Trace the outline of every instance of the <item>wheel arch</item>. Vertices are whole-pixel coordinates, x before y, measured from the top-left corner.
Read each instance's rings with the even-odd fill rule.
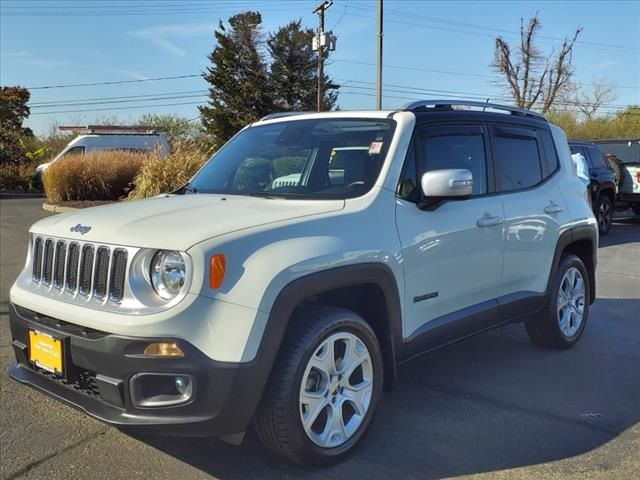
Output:
[[[564,254],[573,254],[579,257],[584,263],[588,273],[590,286],[589,305],[594,303],[596,296],[596,279],[595,274],[597,262],[598,235],[594,226],[588,225],[584,225],[574,227],[562,233],[559,238],[556,247],[547,285],[547,294],[556,273],[561,259]]]
[[[383,355],[384,365],[384,389],[388,391],[392,389],[396,380],[396,351],[402,340],[402,324],[400,296],[395,278],[390,268],[382,263],[364,263],[333,268],[310,274],[294,280],[281,289],[276,298],[268,318],[258,356],[270,373],[296,308],[304,303],[312,302],[349,309],[360,315],[370,324],[379,340]],[[372,296],[364,301],[362,295]]]
[[[611,201],[614,208],[615,208],[615,189],[613,184],[608,182],[605,186],[601,187],[598,193],[598,197],[596,201],[596,206],[602,196],[607,196]]]

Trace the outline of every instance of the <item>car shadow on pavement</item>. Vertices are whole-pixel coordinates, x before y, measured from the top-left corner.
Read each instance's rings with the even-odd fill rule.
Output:
[[[625,244],[627,243],[640,242],[640,216],[634,216],[636,217],[615,219],[610,230],[606,236],[600,236],[599,243],[599,247],[605,247]]]
[[[552,351],[535,348],[528,340],[521,324],[510,325],[472,338],[424,356],[399,368],[399,384],[394,392],[384,395],[376,419],[361,445],[346,461],[337,466],[319,470],[299,468],[269,454],[261,445],[251,430],[241,447],[234,447],[212,439],[176,438],[134,435],[140,440],[215,477],[224,479],[266,478],[439,478],[503,470],[569,458],[585,453],[605,444],[640,421],[640,383],[637,376],[640,366],[640,332],[632,317],[640,308],[640,300],[599,300],[594,306],[591,323],[579,345],[569,351]],[[607,329],[607,321],[615,318],[616,330]]]

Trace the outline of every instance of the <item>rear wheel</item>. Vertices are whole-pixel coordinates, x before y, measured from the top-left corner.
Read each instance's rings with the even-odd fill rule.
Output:
[[[576,344],[585,328],[589,312],[590,287],[588,273],[581,259],[574,255],[565,255],[561,260],[553,282],[549,304],[541,316],[527,321],[525,324],[528,335],[535,344],[548,348],[565,349],[570,348]]]
[[[382,357],[378,341],[371,327],[361,318],[351,311],[327,306],[309,305],[297,309],[274,368],[269,384],[257,413],[255,424],[256,430],[263,443],[274,452],[295,462],[306,465],[327,465],[338,461],[352,450],[362,437],[371,422],[381,395],[383,379]]]
[[[613,215],[614,211],[613,204],[610,198],[605,194],[601,194],[596,207],[596,215],[598,223],[599,231],[600,235],[604,236],[608,234],[613,220]]]

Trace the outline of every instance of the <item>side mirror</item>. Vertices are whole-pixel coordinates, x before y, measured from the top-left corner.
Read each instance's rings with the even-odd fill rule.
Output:
[[[419,208],[426,210],[433,210],[439,206],[446,200],[461,200],[469,198],[471,196],[473,185],[473,180],[472,173],[466,169],[443,169],[425,172],[421,178],[422,196],[422,201],[418,204]]]

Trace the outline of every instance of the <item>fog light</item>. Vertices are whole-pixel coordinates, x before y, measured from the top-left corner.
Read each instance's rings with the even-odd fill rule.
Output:
[[[188,379],[180,376],[179,376],[175,378],[175,386],[176,390],[180,395],[184,395],[187,391],[189,387],[189,383],[190,383]]]
[[[157,343],[153,343],[146,346],[144,350],[144,355],[149,356],[181,357],[184,357],[184,352],[180,349],[176,343],[168,343],[161,342]]]
[[[186,374],[156,373],[140,373],[133,376],[130,381],[130,392],[132,403],[138,408],[163,408],[187,404],[195,397],[196,379],[190,375]]]

